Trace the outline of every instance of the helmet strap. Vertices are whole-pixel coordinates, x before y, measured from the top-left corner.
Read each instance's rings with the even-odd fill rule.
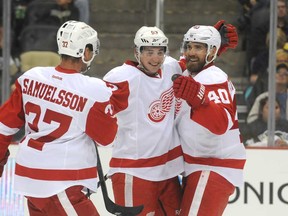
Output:
[[[95,54],[93,51],[93,55],[92,58],[88,61],[85,60],[85,56],[83,54],[81,58],[83,63],[87,65],[86,70],[81,73],[86,73],[91,67],[91,63],[94,59],[95,58]]]
[[[145,73],[147,71],[148,71],[143,65],[141,62],[141,58],[140,55],[141,57],[140,47],[135,47],[135,51],[134,55],[138,63],[138,64],[137,68],[139,69]]]
[[[212,60],[208,60],[209,55],[212,53],[214,47],[210,48],[208,48],[205,60],[206,62],[204,66],[208,65],[209,64],[215,60],[217,56],[216,51],[214,54],[213,58],[210,59]]]

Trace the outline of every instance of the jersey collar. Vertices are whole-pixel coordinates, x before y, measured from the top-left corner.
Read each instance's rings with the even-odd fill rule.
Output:
[[[60,72],[68,74],[71,74],[78,73],[76,70],[72,69],[67,69],[63,68],[59,65],[55,67],[55,71],[56,69],[59,73]]]

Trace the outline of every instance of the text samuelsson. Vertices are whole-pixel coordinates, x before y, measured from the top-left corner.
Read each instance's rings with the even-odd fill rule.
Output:
[[[23,82],[24,85],[22,90],[23,94],[25,94],[45,100],[54,103],[58,104],[64,107],[68,107],[72,110],[74,110],[82,112],[86,103],[88,99],[86,98],[73,93],[62,89],[58,91],[57,87],[42,83],[37,81],[31,80],[26,78]]]

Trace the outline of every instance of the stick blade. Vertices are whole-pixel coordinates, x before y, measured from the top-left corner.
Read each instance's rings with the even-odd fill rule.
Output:
[[[113,202],[108,198],[107,200],[104,200],[107,211],[115,215],[122,216],[134,216],[138,215],[142,211],[144,207],[143,205],[130,207],[125,206],[121,206]]]

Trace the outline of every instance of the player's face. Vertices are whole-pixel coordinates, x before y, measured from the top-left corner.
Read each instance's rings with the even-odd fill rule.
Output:
[[[140,54],[140,60],[142,65],[145,69],[145,73],[149,74],[147,75],[152,75],[156,73],[160,68],[164,60],[165,54],[165,48],[163,47],[143,47],[143,49]]]
[[[194,42],[189,42],[185,48],[184,54],[186,58],[186,64],[188,71],[193,72],[200,72],[204,66],[206,62],[207,46],[206,44]]]

